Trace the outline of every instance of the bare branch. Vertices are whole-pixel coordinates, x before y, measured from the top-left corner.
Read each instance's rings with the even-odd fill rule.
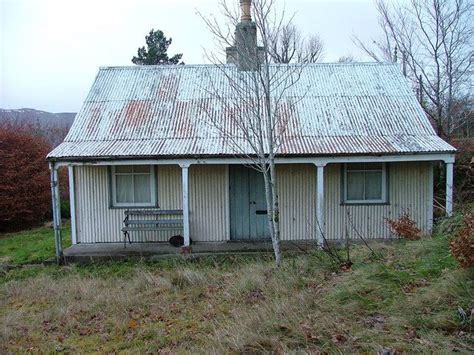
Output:
[[[376,61],[389,60],[391,48],[398,48],[406,59],[407,75],[416,90],[421,91],[419,96],[428,99],[420,102],[428,115],[435,121],[438,134],[444,136],[449,139],[455,130],[461,117],[455,117],[454,103],[466,95],[472,96],[472,71],[474,52],[473,2],[468,0],[412,0],[408,2],[380,0],[376,0],[376,4],[379,15],[379,23],[385,37],[384,41],[375,41],[371,44],[366,44],[357,37],[354,38],[355,44]]]

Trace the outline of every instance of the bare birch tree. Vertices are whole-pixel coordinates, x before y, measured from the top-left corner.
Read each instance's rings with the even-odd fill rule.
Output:
[[[346,54],[348,55],[344,55],[338,58],[337,62],[342,63],[351,63],[356,62],[355,58],[350,54]]]
[[[473,2],[468,0],[410,0],[406,2],[389,2],[385,0],[376,0],[376,4],[379,15],[379,21],[385,37],[382,41],[374,41],[372,45],[368,45],[356,37],[355,43],[370,56],[377,61],[385,61],[397,56],[392,51],[397,49],[406,67],[406,73],[417,89],[420,102],[435,124],[439,135],[449,139],[457,128],[465,124],[460,117],[456,117],[456,102],[461,102],[466,96],[472,98],[472,82],[474,51],[474,37]]]
[[[230,66],[217,55],[213,53],[206,54],[220,74],[220,79],[211,80],[211,87],[204,88],[218,105],[203,104],[202,110],[206,115],[209,123],[232,147],[235,156],[244,158],[250,166],[263,174],[269,227],[276,263],[279,267],[282,259],[280,244],[280,213],[277,176],[275,162],[276,156],[283,144],[288,142],[286,131],[297,101],[285,95],[299,80],[304,65],[282,64],[272,64],[271,48],[273,35],[284,32],[284,17],[278,15],[274,7],[275,0],[254,0],[252,9],[253,25],[243,25],[255,26],[259,35],[259,41],[245,37],[249,28],[240,28],[238,24],[234,35],[228,27],[221,26],[216,18],[201,16],[211,32],[222,46],[227,48],[238,62],[236,66]],[[223,0],[220,8],[230,24],[238,23],[235,11]]]
[[[269,47],[269,54],[273,62],[278,63],[315,63],[323,59],[324,49],[324,44],[321,38],[316,34],[307,38],[303,36],[301,32],[293,23],[289,22],[276,31],[271,32]]]

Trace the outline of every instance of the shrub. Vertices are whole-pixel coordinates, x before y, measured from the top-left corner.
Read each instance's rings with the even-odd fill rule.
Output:
[[[469,138],[471,139],[456,140],[451,143],[458,149],[456,156],[456,161],[454,165],[454,182],[456,194],[458,202],[465,201],[474,201],[474,195],[474,138]]]
[[[456,139],[450,142],[457,150],[456,156],[456,160],[454,164],[454,201],[457,209],[461,208],[474,200],[474,138],[467,138],[463,139]],[[434,198],[436,202],[434,206],[435,208],[434,212],[436,217],[442,217],[446,214],[444,209],[446,192],[445,165],[444,163],[435,164],[434,175]]]
[[[468,212],[464,217],[464,224],[459,230],[451,241],[450,246],[451,253],[453,256],[459,263],[462,267],[466,268],[474,266],[474,212]]]
[[[405,211],[400,215],[398,219],[392,220],[387,218],[386,221],[389,226],[391,230],[396,236],[410,240],[416,240],[420,239],[421,235],[421,230],[416,226],[416,222],[410,218],[409,214]]]
[[[49,174],[48,166],[45,158],[50,148],[49,143],[43,138],[36,136],[33,131],[26,126],[14,126],[3,124],[0,129],[0,230],[11,230],[25,228],[44,220],[50,212],[50,203],[51,205]]]

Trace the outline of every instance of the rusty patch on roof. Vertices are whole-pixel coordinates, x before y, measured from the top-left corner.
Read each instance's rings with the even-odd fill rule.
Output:
[[[124,115],[125,119],[123,123],[128,126],[135,127],[142,127],[147,120],[151,120],[152,107],[152,103],[150,101],[140,100],[131,100],[125,105],[124,110]]]

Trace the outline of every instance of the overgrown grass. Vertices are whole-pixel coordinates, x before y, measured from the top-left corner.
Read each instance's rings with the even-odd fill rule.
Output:
[[[447,236],[441,234],[414,242],[404,241],[388,244],[372,243],[377,255],[376,259],[364,246],[353,247],[352,257],[355,263],[351,271],[337,274],[326,255],[320,252],[285,256],[282,268],[276,271],[271,254],[209,257],[196,260],[168,259],[154,262],[135,261],[64,267],[49,266],[40,268],[28,276],[13,269],[5,273],[0,288],[0,352],[52,351],[81,352],[151,352],[156,351],[212,353],[245,352],[286,352],[316,350],[334,352],[395,350],[408,352],[421,351],[442,352],[460,350],[466,352],[474,350],[472,334],[472,319],[459,316],[459,308],[469,315],[474,306],[474,271],[460,269],[449,253]]]
[[[12,233],[0,234],[0,264],[14,264],[41,263],[47,260],[55,257],[55,251],[54,232],[52,228],[48,227],[40,227],[16,233]],[[63,246],[67,248],[70,244],[70,226],[66,225],[63,229]]]

